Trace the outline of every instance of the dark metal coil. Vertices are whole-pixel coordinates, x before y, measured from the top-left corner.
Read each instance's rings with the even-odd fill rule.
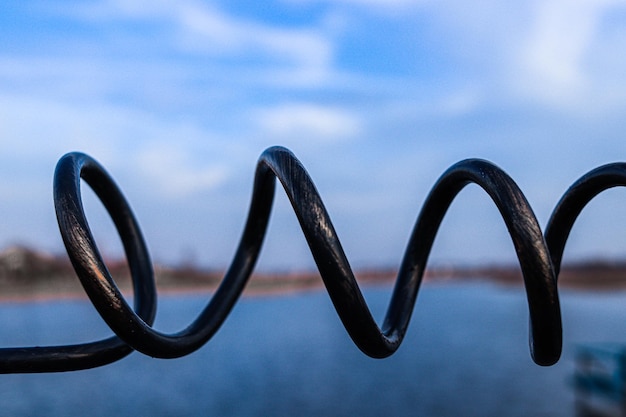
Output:
[[[274,197],[276,178],[281,183],[292,205],[324,283],[338,314],[351,338],[364,353],[375,358],[387,357],[397,350],[402,341],[409,323],[432,245],[444,215],[457,194],[469,183],[476,183],[489,195],[499,210],[514,244],[523,276],[529,306],[531,355],[537,364],[550,365],[557,362],[561,354],[562,332],[557,278],[566,241],[577,217],[588,202],[605,189],[626,184],[626,165],[619,163],[600,167],[583,176],[568,189],[552,214],[544,235],[528,202],[513,180],[501,169],[486,161],[474,159],[462,161],[449,168],[435,184],[427,197],[411,234],[382,327],[372,317],[320,196],[305,169],[291,152],[279,146],[266,149],[258,161],[248,216],[238,248],[221,284],[204,309],[192,323],[178,333],[166,334],[152,328],[156,310],[156,288],[150,257],[138,224],[125,198],[102,166],[85,154],[71,152],[60,159],[54,177],[54,200],[59,227],[70,259],[85,291],[101,316],[116,335],[104,340],[78,345],[0,349],[0,373],[53,372],[92,368],[116,361],[135,350],[154,357],[173,358],[190,354],[209,341],[226,319],[242,292],[253,271],[265,236]],[[92,188],[110,215],[121,238],[132,275],[134,294],[134,309],[128,305],[107,269],[90,230],[82,205],[80,184],[82,178]]]

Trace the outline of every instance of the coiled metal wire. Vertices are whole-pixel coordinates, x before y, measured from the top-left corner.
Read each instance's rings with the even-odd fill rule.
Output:
[[[551,365],[559,360],[562,344],[562,329],[557,280],[565,243],[577,217],[588,202],[605,189],[626,184],[626,164],[618,163],[602,166],[583,176],[568,189],[556,207],[543,234],[529,203],[513,180],[498,167],[484,160],[470,159],[455,164],[440,177],[428,195],[416,222],[405,252],[382,328],[374,320],[364,299],[322,200],[306,170],[291,152],[281,146],[266,149],[258,161],[248,216],[239,245],[221,284],[197,318],[185,328],[173,334],[162,333],[152,327],[156,312],[156,288],[150,257],[140,229],[128,203],[112,179],[94,159],[82,153],[69,153],[59,160],[54,178],[54,202],[61,234],[71,262],[90,300],[115,335],[109,339],[83,344],[62,346],[9,348],[0,349],[0,373],[13,373],[69,371],[101,366],[120,359],[133,350],[155,357],[174,358],[190,354],[208,342],[227,318],[251,275],[260,252],[271,212],[277,179],[285,190],[305,236],[327,291],[344,326],[356,345],[367,355],[377,358],[387,357],[397,350],[402,341],[409,323],[433,242],[446,211],[460,190],[469,183],[476,183],[489,195],[499,210],[514,244],[523,276],[528,301],[530,324],[529,332],[531,355],[538,365]],[[130,307],[114,282],[98,250],[84,212],[81,197],[81,178],[92,188],[109,213],[121,238],[132,276],[134,292],[134,308]]]

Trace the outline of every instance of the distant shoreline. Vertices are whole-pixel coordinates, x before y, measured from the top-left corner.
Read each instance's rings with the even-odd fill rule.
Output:
[[[58,300],[73,300],[88,299],[87,295],[81,285],[78,277],[56,277],[50,280],[38,280],[37,284],[27,285],[20,284],[10,286],[0,281],[0,302],[24,302]],[[322,290],[324,286],[322,279],[317,272],[300,272],[296,273],[253,273],[243,292],[243,296],[253,297],[274,296]],[[197,277],[190,279],[188,275],[178,283],[171,275],[172,271],[162,274],[157,270],[155,275],[157,283],[157,292],[159,296],[191,295],[205,293],[210,297],[217,289],[224,275],[212,272],[201,278]],[[387,285],[395,281],[395,273],[392,277],[389,272],[379,273],[368,272],[358,279],[358,284],[364,287],[374,285]],[[128,276],[116,277],[116,285],[128,300],[132,300],[132,284]]]
[[[30,284],[0,282],[0,302],[26,302],[58,300],[75,300],[88,299],[77,277],[68,275],[47,280],[42,279]],[[626,290],[626,264],[589,263],[562,268],[559,278],[559,287],[583,291],[603,291]],[[248,282],[243,292],[243,296],[277,296],[324,289],[324,284],[317,270],[286,273],[254,273]],[[523,287],[523,279],[518,266],[490,266],[488,267],[453,268],[427,268],[424,278],[424,283],[438,283],[489,282],[507,286]],[[159,296],[187,295],[205,293],[209,299],[221,283],[223,274],[215,272],[164,270],[157,269],[155,276],[157,280],[157,291]],[[393,285],[397,278],[397,271],[387,270],[368,270],[355,273],[358,284],[363,288],[380,285]],[[128,300],[132,300],[132,288],[129,276],[121,276],[115,282]]]
[[[0,301],[29,301],[59,299],[83,299],[87,297],[69,261],[24,247],[13,247],[0,252]],[[626,288],[626,262],[593,261],[563,266],[559,276],[559,287],[586,290],[606,291]],[[221,271],[202,269],[190,266],[172,268],[156,266],[154,272],[159,294],[179,294],[203,292],[209,294],[218,288],[225,274]],[[243,291],[245,296],[277,295],[323,289],[323,281],[317,271],[295,271],[293,272],[274,273],[254,272]],[[491,282],[507,285],[523,286],[522,273],[518,265],[488,265],[476,267],[427,267],[423,282],[463,282],[469,280]],[[394,268],[358,270],[354,273],[360,286],[381,285],[391,285],[396,281],[397,272]],[[106,265],[117,286],[132,299],[132,287],[129,270],[125,261],[108,259]]]

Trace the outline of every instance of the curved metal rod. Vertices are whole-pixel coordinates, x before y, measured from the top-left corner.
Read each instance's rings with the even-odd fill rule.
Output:
[[[151,260],[138,224],[121,192],[102,167],[86,155],[80,154],[73,154],[65,157],[76,170],[67,170],[68,164],[59,167],[55,182],[55,202],[59,222],[63,230],[73,230],[74,239],[65,243],[83,285],[106,290],[105,287],[96,285],[110,280],[110,275],[96,248],[88,253],[84,251],[81,242],[85,240],[93,242],[86,220],[71,216],[78,209],[72,206],[76,201],[67,200],[64,189],[74,189],[80,201],[80,177],[82,176],[103,203],[111,217],[122,240],[132,277],[134,292],[134,302],[137,315],[149,325],[153,323],[156,312],[156,290]],[[103,340],[88,343],[62,346],[0,348],[0,373],[34,373],[68,371],[97,367],[119,360],[134,350],[118,337],[114,336]]]
[[[254,267],[265,235],[273,200],[276,178],[280,181],[292,204],[328,292],[345,327],[357,346],[365,353],[373,357],[388,357],[399,347],[408,325],[431,246],[444,215],[456,195],[467,183],[476,183],[490,195],[499,209],[513,240],[524,277],[530,313],[530,340],[533,359],[541,365],[550,365],[558,360],[561,350],[561,321],[556,279],[539,225],[527,201],[512,179],[496,166],[481,160],[462,161],[446,171],[431,191],[418,218],[403,261],[382,330],[373,319],[356,281],[327,212],[312,181],[298,160],[286,149],[274,146],[262,154],[257,165],[252,199],[245,228],[235,255],[222,283],[200,315],[186,328],[174,334],[165,334],[154,329],[130,308],[100,261],[97,249],[84,214],[80,197],[79,173],[89,164],[86,156],[71,154],[61,159],[55,175],[55,197],[60,228],[70,257],[90,299],[103,318],[116,334],[136,350],[151,356],[166,358],[179,357],[190,353],[202,346],[215,334],[238,299]],[[110,208],[104,192],[101,197],[106,207]]]
[[[555,272],[540,227],[528,202],[513,180],[502,170],[487,161],[472,159],[457,163],[442,175],[432,189],[423,206],[410,239],[400,270],[385,323],[385,328],[403,319],[408,322],[414,302],[414,298],[422,277],[430,250],[441,222],[453,199],[467,183],[475,183],[484,189],[495,203],[505,223],[514,245],[523,276],[529,310],[531,354],[535,363],[546,366],[556,363],[560,357],[562,345],[562,328],[560,306]]]
[[[556,206],[549,220],[545,230],[545,236],[556,273],[559,273],[565,246],[571,230],[576,220],[584,208],[592,199],[605,190],[619,186],[626,186],[626,163],[611,163],[597,168],[580,177],[566,192]]]

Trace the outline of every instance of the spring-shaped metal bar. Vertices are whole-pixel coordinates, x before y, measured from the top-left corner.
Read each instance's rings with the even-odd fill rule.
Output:
[[[357,346],[367,355],[381,359],[393,354],[401,343],[409,323],[433,242],[446,211],[458,193],[469,183],[478,184],[496,204],[512,238],[523,276],[529,306],[531,355],[537,364],[550,365],[558,361],[561,352],[562,332],[557,278],[566,241],[577,217],[588,202],[605,189],[626,184],[626,164],[611,164],[595,169],[578,180],[564,195],[554,211],[546,228],[545,237],[528,202],[513,180],[503,171],[489,162],[475,159],[462,161],[449,168],[436,183],[427,197],[411,234],[382,327],[374,320],[364,299],[321,198],[305,169],[293,154],[285,148],[273,147],[266,150],[258,160],[248,217],[238,248],[221,284],[199,316],[187,327],[173,334],[162,333],[152,327],[156,311],[156,289],[150,257],[138,224],[126,200],[104,168],[86,154],[68,153],[58,163],[54,179],[54,200],[59,226],[69,257],[85,291],[99,313],[116,336],[96,342],[65,346],[10,348],[0,349],[0,373],[12,373],[68,371],[101,366],[119,359],[135,350],[154,357],[173,358],[190,354],[208,342],[227,318],[252,273],[261,249],[273,203],[276,179],[281,183],[292,205],[329,295],[347,331]],[[81,201],[81,178],[92,188],[110,215],[121,238],[133,279],[134,309],[128,305],[107,269],[90,230]]]

